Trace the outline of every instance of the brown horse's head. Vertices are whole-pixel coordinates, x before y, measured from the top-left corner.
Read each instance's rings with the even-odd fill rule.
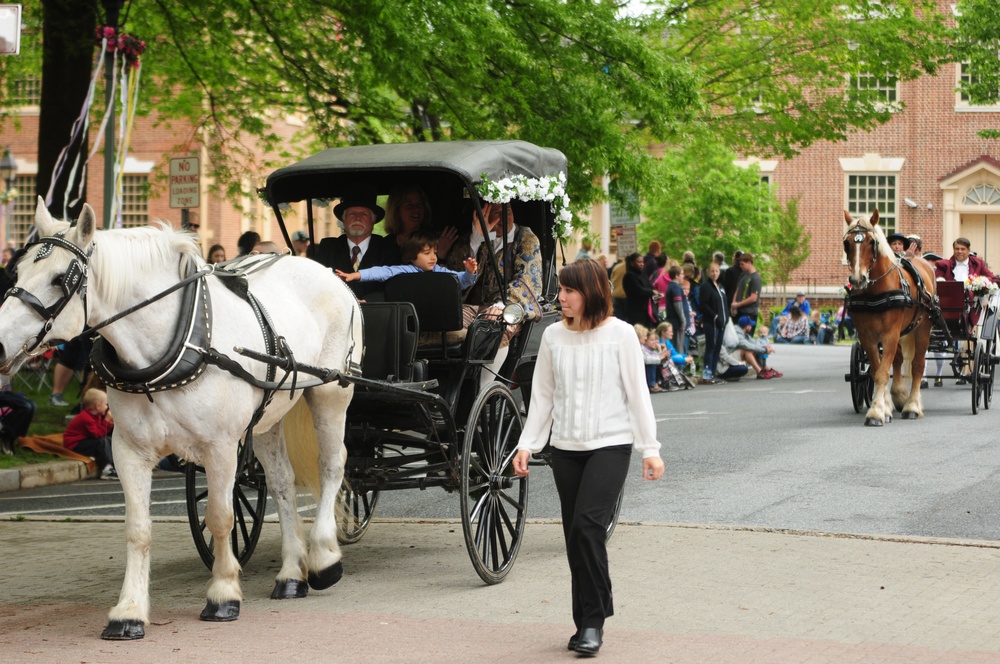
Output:
[[[848,281],[853,289],[862,290],[869,284],[871,271],[880,262],[893,260],[894,255],[879,224],[879,215],[876,209],[867,222],[862,218],[854,219],[845,211],[845,219],[848,226],[843,242],[850,273]],[[887,268],[883,268],[879,273],[884,273]]]

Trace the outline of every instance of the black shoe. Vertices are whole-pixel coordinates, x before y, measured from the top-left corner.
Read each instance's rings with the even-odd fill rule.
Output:
[[[968,384],[968,379],[964,376],[962,376],[957,380],[956,385],[960,385],[959,386]]]
[[[586,656],[592,656],[598,653],[602,643],[603,630],[596,628],[584,628],[579,632],[579,636],[576,644],[574,648],[576,652]]]
[[[926,379],[922,379],[920,385],[921,389],[924,389],[928,387],[928,382]]]
[[[577,645],[579,641],[579,631],[575,632],[569,639],[567,649],[570,651],[575,651]]]
[[[934,383],[934,387],[943,387],[943,381],[941,377],[936,377]]]

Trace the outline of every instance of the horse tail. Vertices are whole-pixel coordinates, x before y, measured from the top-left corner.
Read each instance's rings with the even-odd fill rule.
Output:
[[[319,469],[319,446],[310,409],[304,398],[300,398],[290,411],[285,416],[283,422],[287,453],[296,478],[296,484],[306,486],[317,500],[320,496],[321,488]]]

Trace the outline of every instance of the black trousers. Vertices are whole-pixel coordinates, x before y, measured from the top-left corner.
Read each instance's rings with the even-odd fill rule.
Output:
[[[574,622],[578,630],[586,628],[603,628],[605,619],[613,615],[612,587],[609,573],[606,545],[606,531],[628,472],[632,445],[620,445],[582,452],[576,452],[553,449],[551,460],[552,472],[560,499],[563,527],[572,582],[572,607]]]
[[[106,466],[113,465],[113,458],[111,440],[110,436],[105,437],[86,439],[79,441],[74,448],[73,451],[84,455],[93,457],[97,463],[99,474]]]

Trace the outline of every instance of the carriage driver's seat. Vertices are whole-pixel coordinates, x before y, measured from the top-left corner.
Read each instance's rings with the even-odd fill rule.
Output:
[[[455,361],[462,359],[464,337],[461,287],[455,275],[439,272],[424,272],[412,274],[402,274],[386,281],[384,285],[385,298],[387,302],[408,302],[413,305],[419,322],[420,338],[416,353],[418,359]]]

